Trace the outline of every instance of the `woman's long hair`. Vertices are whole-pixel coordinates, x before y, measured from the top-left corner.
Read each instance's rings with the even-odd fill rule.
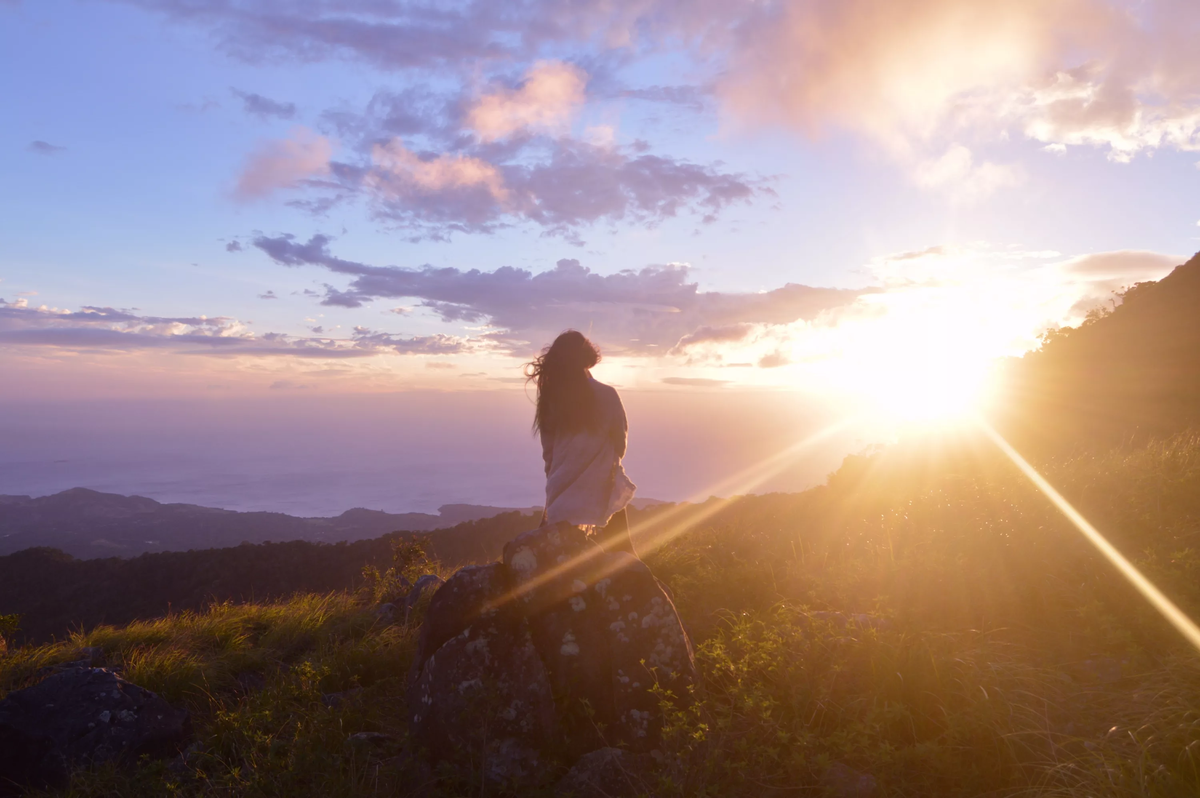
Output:
[[[527,381],[535,381],[537,388],[536,412],[533,424],[533,433],[552,436],[596,428],[598,424],[596,400],[588,379],[588,370],[600,361],[600,351],[585,336],[573,329],[561,334],[532,361],[525,366]]]

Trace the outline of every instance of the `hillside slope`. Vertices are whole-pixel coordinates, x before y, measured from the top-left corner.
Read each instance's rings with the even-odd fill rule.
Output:
[[[77,559],[55,548],[35,548],[0,557],[0,615],[21,614],[22,640],[42,641],[65,636],[70,630],[156,617],[172,610],[198,610],[213,601],[263,601],[299,593],[319,593],[356,588],[365,565],[385,566],[391,558],[393,543],[404,535],[391,533],[373,539],[332,544],[303,541],[241,545],[227,548],[143,554],[134,558]],[[448,529],[419,535],[432,555],[448,565],[497,558],[505,542],[537,524],[537,516],[510,512],[486,519],[465,522]]]
[[[396,514],[357,508],[329,518],[303,518],[275,512],[242,512],[177,503],[165,504],[141,496],[125,496],[78,488],[43,497],[0,496],[0,555],[35,547],[53,547],[79,558],[128,557],[148,552],[179,551],[236,546],[244,542],[256,543],[300,540],[331,543],[372,538],[397,530],[424,531],[448,527],[518,509],[533,511],[541,508],[507,508],[462,504],[442,505],[438,514],[418,513]]]
[[[1129,438],[1163,435],[1200,423],[1200,254],[1160,281],[1136,284],[1123,295],[1123,301],[1112,312],[1095,317],[1078,327],[1048,333],[1041,347],[1009,365],[995,416],[1009,433],[1029,445],[1045,447],[1075,446],[1083,442],[1110,444]]]

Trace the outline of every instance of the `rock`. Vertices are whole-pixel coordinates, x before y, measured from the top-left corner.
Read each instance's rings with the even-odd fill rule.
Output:
[[[388,734],[375,732],[361,732],[349,735],[347,739],[347,744],[353,748],[367,749],[383,747],[395,740],[394,736]]]
[[[446,642],[455,637],[478,619],[494,617],[498,613],[501,601],[508,589],[503,566],[499,562],[487,565],[469,566],[458,571],[438,589],[430,603],[422,625],[415,656],[409,672],[409,684],[418,678],[425,661]]]
[[[672,601],[663,591],[647,566],[636,558],[624,553],[606,553],[601,560],[608,574],[590,586],[590,598],[596,601],[600,624],[610,641],[613,712],[617,720],[610,737],[634,750],[648,751],[657,746],[661,727],[659,700],[649,689],[656,684],[669,691],[682,703],[690,699],[688,688],[698,681],[692,648]]]
[[[551,607],[568,601],[577,591],[574,584],[595,568],[595,558],[604,553],[600,546],[588,540],[584,530],[569,524],[562,523],[542,527],[522,534],[504,546],[503,561],[513,588],[513,598],[527,615],[535,615]]]
[[[549,673],[571,749],[578,754],[604,744],[620,743],[635,750],[651,750],[658,742],[658,700],[649,689],[658,682],[686,701],[687,689],[696,675],[690,643],[670,599],[644,563],[625,553],[606,553],[574,526],[559,524],[524,533],[505,546],[504,555],[517,605],[526,613],[535,645]],[[592,716],[579,718],[575,705],[586,703]],[[604,737],[596,740],[597,726]]]
[[[396,605],[391,603],[384,603],[374,610],[373,615],[376,621],[385,625],[392,625],[395,621],[396,609]]]
[[[499,784],[530,784],[544,781],[555,760],[542,752],[554,749],[555,714],[553,700],[545,669],[524,627],[507,621],[507,617],[494,614],[488,618],[479,618],[462,632],[442,645],[424,664],[419,677],[408,692],[411,733],[418,745],[428,751],[432,761],[479,767],[488,781]]]
[[[441,577],[435,574],[427,574],[420,577],[404,597],[403,601],[403,605],[406,615],[411,611],[426,592],[435,590],[446,582]]]
[[[10,693],[0,704],[0,784],[11,783],[38,788],[65,786],[71,767],[115,761],[132,762],[144,754],[157,759],[174,756],[191,738],[191,720],[187,711],[174,709],[158,696],[125,680],[110,670],[80,667],[62,671],[29,688]]]
[[[647,754],[632,754],[621,749],[607,747],[583,755],[553,789],[555,798],[633,798],[650,793],[650,774],[655,763],[653,757]]]
[[[598,748],[620,744],[631,755],[651,751],[660,743],[661,711],[655,684],[667,689],[682,703],[689,701],[696,674],[691,646],[671,599],[643,562],[627,554],[605,552],[578,528],[563,523],[526,532],[505,546],[503,563],[461,569],[435,593],[425,619],[412,669],[409,699],[414,740],[437,757],[448,758],[455,749],[482,751],[489,779],[536,785],[556,756],[567,764]],[[490,743],[474,739],[486,731]]]
[[[820,783],[834,798],[871,798],[878,793],[878,785],[876,779],[872,776],[853,769],[839,762],[835,762],[823,773]]]

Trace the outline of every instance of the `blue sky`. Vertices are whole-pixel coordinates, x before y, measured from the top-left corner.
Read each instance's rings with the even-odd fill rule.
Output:
[[[600,374],[629,391],[856,390],[885,364],[916,358],[912,373],[960,372],[1031,347],[1045,328],[1074,322],[1125,284],[1160,277],[1200,248],[1200,60],[1191,44],[1200,33],[1200,9],[1185,0],[1021,0],[997,5],[970,0],[737,2],[530,0],[501,5],[371,0],[272,2],[264,0],[0,1],[0,86],[7,101],[0,137],[0,365],[8,374],[0,399],[69,400],[82,390],[102,396],[264,395],[293,389],[334,394],[418,390],[514,391],[521,362],[566,325],[589,330],[608,355]]]

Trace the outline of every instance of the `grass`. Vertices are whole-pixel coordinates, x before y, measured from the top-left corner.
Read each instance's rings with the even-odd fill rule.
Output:
[[[671,589],[695,643],[701,682],[690,706],[663,699],[668,721],[655,795],[822,795],[834,763],[872,775],[880,796],[1037,796],[1170,798],[1200,795],[1200,653],[1190,649],[1017,473],[967,444],[957,448],[901,447],[848,461],[823,487],[802,494],[766,496],[639,516],[639,535],[664,541],[646,560]],[[405,794],[470,795],[482,792],[471,773],[438,781],[407,757],[403,680],[413,653],[421,610],[406,625],[384,626],[374,618],[372,607],[428,565],[420,553],[401,548],[394,568],[374,576],[359,594],[301,595],[274,604],[217,604],[201,612],[82,632],[54,645],[16,648],[0,658],[0,693],[31,684],[48,665],[73,660],[82,646],[95,646],[130,679],[192,710],[198,734],[183,768],[153,762],[134,770],[105,769],[76,774],[67,795],[367,796]],[[1175,438],[1042,464],[1045,475],[1187,612],[1200,613],[1200,436],[1188,432]],[[389,735],[380,745],[355,745],[350,736],[363,731]],[[321,696],[358,688],[333,708]]]

